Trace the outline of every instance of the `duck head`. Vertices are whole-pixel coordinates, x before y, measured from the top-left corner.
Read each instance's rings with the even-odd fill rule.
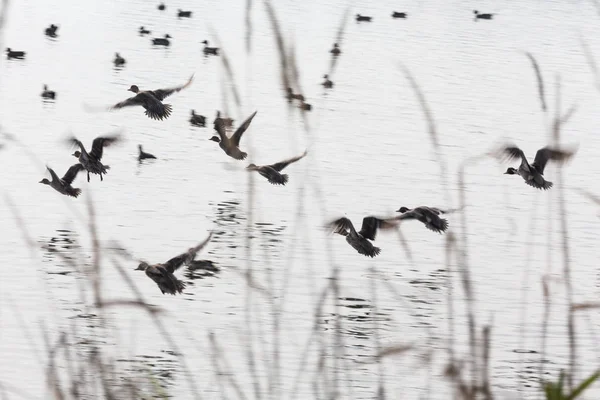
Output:
[[[135,270],[140,270],[145,271],[149,266],[149,264],[145,262],[141,262]]]
[[[172,38],[168,33],[167,35],[166,33],[165,38],[168,39]]]
[[[205,40],[201,43],[203,44],[207,46],[208,46],[208,42],[209,41]]]
[[[48,88],[46,84],[43,85],[43,90],[46,91],[47,91],[47,87]]]
[[[42,179],[39,183],[46,184],[46,185],[50,185],[52,183],[46,178]]]
[[[328,79],[328,74],[326,74],[322,77],[325,79]]]
[[[339,47],[338,43],[334,43],[334,48],[338,48]]]
[[[401,206],[401,208],[397,210],[397,212],[404,213],[410,210],[409,209],[409,208],[403,206],[402,208]]]
[[[131,87],[127,90],[135,93],[137,93],[139,92],[139,89],[137,85],[131,85]]]
[[[6,51],[8,53],[12,52],[11,51],[11,48],[8,48],[7,46]]]
[[[209,140],[219,143],[221,142],[220,138],[216,136],[212,136]]]
[[[253,163],[249,164],[246,168],[246,170],[253,171],[254,171],[258,170],[258,166]]]
[[[511,167],[510,166],[504,174],[514,175],[517,174],[518,176],[518,170],[514,168]]]
[[[476,16],[479,12],[477,10],[474,10],[473,12]]]
[[[142,145],[140,144],[138,144],[138,148],[141,153],[142,151]]]
[[[80,151],[76,151],[71,155],[78,158],[81,156],[81,152]]]

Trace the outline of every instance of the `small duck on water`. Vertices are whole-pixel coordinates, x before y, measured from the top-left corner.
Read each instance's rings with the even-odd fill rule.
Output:
[[[149,34],[152,32],[144,28],[144,26],[141,26],[139,29],[139,34],[143,36],[144,35]]]
[[[335,56],[337,56],[341,54],[341,49],[339,47],[338,43],[334,43],[334,45],[330,52],[331,53]]]
[[[212,231],[207,238],[195,247],[191,248],[186,252],[179,255],[161,264],[150,265],[146,262],[142,261],[135,270],[140,270],[145,272],[148,277],[156,283],[163,294],[167,293],[172,295],[181,294],[185,287],[185,283],[179,280],[174,276],[174,272],[183,265],[188,265],[193,261],[197,253],[203,249],[208,244],[212,237]]]
[[[153,38],[152,40],[152,44],[155,45],[170,46],[170,40],[168,40],[172,38],[169,34],[167,34],[163,37],[165,38]]]
[[[368,16],[364,16],[360,14],[356,14],[356,21],[359,22],[370,22],[372,21],[372,17]]]
[[[195,113],[195,110],[191,110],[191,116],[189,121],[192,125],[201,127],[205,127],[206,125],[206,117]]]
[[[172,111],[172,106],[169,104],[163,104],[162,101],[171,94],[178,92],[190,86],[193,80],[194,75],[193,74],[185,84],[177,87],[164,89],[140,91],[137,85],[133,85],[127,90],[135,93],[136,95],[109,108],[109,110],[113,110],[131,106],[141,106],[145,108],[145,113],[150,119],[161,120],[168,118]]]
[[[138,144],[138,148],[139,152],[138,157],[138,161],[141,162],[146,159],[157,159],[157,157],[152,154],[145,152],[144,152],[141,144]]]
[[[123,57],[122,58],[118,52],[116,54],[115,52],[115,57],[113,61],[114,65],[118,67],[123,65],[127,62],[126,61]]]
[[[45,30],[45,35],[50,37],[55,38],[57,37],[57,33],[58,27],[57,25],[52,24],[47,28]]]
[[[302,94],[296,94],[294,93],[292,88],[288,87],[286,97],[290,103],[293,100],[298,100],[302,102],[303,102],[305,98],[304,97]]]
[[[205,45],[203,51],[204,54],[207,55],[218,55],[219,48],[213,47],[209,47],[209,42],[206,40],[205,40],[201,43]]]
[[[325,87],[323,88],[332,88],[334,84],[333,83],[329,78],[328,74],[326,74],[322,77],[325,79],[323,83],[322,81],[322,85]]]
[[[184,11],[180,9],[178,9],[177,17],[180,18],[191,18],[192,12],[190,11]]]
[[[161,3],[157,6],[158,10],[163,11],[167,8],[166,7],[164,3]]]
[[[12,48],[7,48],[6,50],[7,58],[10,59],[24,59],[26,53],[23,51],[14,51],[10,49]]]
[[[394,219],[399,220],[414,219],[423,223],[426,227],[428,229],[438,233],[442,233],[446,231],[449,225],[447,220],[439,217],[441,216],[438,215],[450,212],[450,210],[445,211],[438,208],[425,206],[421,206],[413,209],[412,210],[406,207],[401,207],[397,212],[403,213]]]
[[[52,180],[50,181],[46,178],[42,179],[39,183],[45,184],[50,186],[57,191],[62,194],[73,197],[77,198],[81,193],[81,189],[72,187],[72,183],[79,171],[83,170],[85,168],[79,163],[78,163],[71,166],[62,178],[59,178],[55,172],[50,167],[46,167],[51,176]]]
[[[99,174],[102,182],[103,178],[102,175],[107,173],[107,171],[110,167],[101,163],[101,161],[103,154],[103,148],[120,141],[120,135],[115,135],[111,136],[101,136],[94,139],[92,145],[92,149],[88,154],[82,142],[75,137],[72,137],[68,140],[73,144],[79,146],[81,151],[75,151],[72,155],[77,158],[81,164],[87,171],[87,181],[90,182],[90,173]]]
[[[521,159],[521,163],[518,169],[509,167],[504,174],[521,176],[524,180],[526,184],[538,189],[547,190],[553,186],[552,182],[545,180],[543,175],[546,164],[550,161],[563,162],[568,160],[575,154],[575,150],[565,150],[547,146],[537,151],[534,162],[530,165],[523,151],[516,146],[512,145],[507,145],[501,151],[505,157],[510,160],[515,159]]]
[[[482,19],[489,20],[493,19],[494,14],[490,13],[480,13],[476,10],[473,11],[473,12],[475,16],[474,18],[476,22],[478,19]]]
[[[394,11],[392,14],[393,19],[394,18],[398,18],[405,19],[407,17],[407,13],[405,12],[398,12]]]
[[[258,111],[255,111],[252,115],[245,120],[243,124],[238,127],[231,137],[228,137],[226,131],[225,122],[221,119],[215,121],[215,128],[219,136],[214,136],[209,139],[218,143],[220,148],[229,156],[238,160],[243,160],[247,157],[247,153],[240,150],[239,146],[242,135],[247,130]]]
[[[43,92],[41,93],[41,97],[47,99],[55,99],[56,97],[56,92],[54,91],[48,90],[48,87],[45,83],[43,87]]]
[[[303,158],[308,154],[306,150],[302,155],[295,157],[270,165],[258,166],[252,163],[246,169],[250,171],[258,171],[260,175],[266,178],[271,184],[278,185],[285,185],[288,181],[288,175],[279,173],[290,164],[295,162]]]

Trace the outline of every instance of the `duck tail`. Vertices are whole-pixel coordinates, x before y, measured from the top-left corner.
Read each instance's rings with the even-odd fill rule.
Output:
[[[183,290],[186,286],[184,282],[180,280],[176,280],[176,289],[178,293],[182,293]]]
[[[73,188],[67,192],[68,195],[77,198],[81,193],[81,189],[77,188]]]
[[[545,190],[549,190],[553,185],[553,183],[549,181],[545,181],[541,188],[541,189]]]

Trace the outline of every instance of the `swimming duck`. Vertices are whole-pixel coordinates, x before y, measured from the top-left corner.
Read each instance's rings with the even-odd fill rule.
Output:
[[[290,164],[295,162],[301,159],[307,155],[307,150],[302,155],[295,157],[270,165],[258,166],[252,163],[246,169],[250,171],[258,171],[260,175],[264,176],[271,183],[275,185],[285,185],[288,181],[288,175],[279,173]]]
[[[111,136],[101,136],[94,139],[92,145],[92,149],[88,154],[82,142],[73,136],[68,140],[73,144],[79,146],[81,151],[75,151],[72,155],[78,158],[80,162],[87,171],[87,181],[90,182],[90,173],[99,174],[102,182],[103,178],[102,175],[107,173],[107,171],[110,167],[101,163],[101,159],[103,155],[103,148],[108,146],[120,140],[120,136],[116,135]]]
[[[138,147],[139,151],[138,160],[140,162],[145,159],[156,159],[157,157],[149,153],[144,152],[141,144],[139,144]]]
[[[491,20],[492,19],[494,14],[488,13],[480,13],[476,10],[472,11],[475,15],[475,19],[476,21],[479,19]]]
[[[203,127],[207,126],[206,125],[206,117],[203,116],[195,113],[195,110],[191,110],[191,116],[189,122],[193,125]]]
[[[155,45],[170,46],[170,42],[169,39],[172,38],[169,34],[166,34],[164,38],[153,38],[152,40],[152,44]]]
[[[188,87],[192,83],[194,75],[192,75],[184,85],[172,88],[164,89],[140,91],[137,85],[133,85],[127,90],[135,93],[136,95],[111,107],[110,110],[118,109],[130,106],[143,106],[145,110],[145,113],[150,119],[161,120],[168,118],[172,111],[172,106],[169,104],[163,104],[162,101],[171,94],[178,92]]]
[[[60,193],[68,196],[77,197],[81,194],[81,189],[72,187],[72,183],[79,171],[83,170],[85,168],[79,163],[78,163],[71,166],[61,180],[50,167],[46,167],[51,175],[52,181],[50,181],[46,178],[42,179],[39,183],[45,184],[50,186]]]
[[[334,84],[333,83],[329,78],[327,73],[322,77],[326,80],[321,84],[326,88],[332,88]]]
[[[300,109],[304,111],[308,111],[312,110],[312,105],[303,101],[302,102],[299,107]]]
[[[115,66],[121,66],[125,64],[126,62],[126,60],[122,57],[118,54],[120,53],[115,53],[115,57],[114,62],[113,60]]]
[[[139,34],[142,35],[149,34],[152,32],[144,28],[144,26],[141,26],[139,29]]]
[[[297,100],[304,101],[305,97],[301,94],[294,94],[293,89],[289,87],[287,89],[287,93],[286,97],[290,103],[293,100]]]
[[[167,8],[166,7],[164,3],[160,3],[157,8],[159,8],[157,9],[163,11]]]
[[[218,55],[219,48],[214,47],[210,47],[208,46],[209,42],[206,40],[205,40],[201,43],[205,45],[203,51],[205,55],[209,55],[210,54],[214,55]]]
[[[449,225],[447,220],[439,217],[439,215],[450,211],[446,211],[433,207],[421,206],[413,209],[412,210],[406,207],[402,207],[396,211],[402,213],[401,215],[395,218],[396,220],[415,219],[423,223],[429,229],[435,232],[442,233],[446,231]]]
[[[546,164],[549,160],[561,162],[568,160],[576,152],[572,151],[563,150],[547,146],[537,151],[533,164],[529,164],[522,150],[512,144],[503,148],[504,155],[509,159],[521,158],[521,163],[518,169],[509,167],[504,174],[515,175],[521,176],[525,181],[525,183],[535,188],[546,190],[550,189],[553,185],[553,183],[544,179],[543,175]]]
[[[180,9],[178,9],[177,17],[180,18],[190,18],[192,13],[191,11],[183,11]]]
[[[45,35],[46,35],[53,38],[57,37],[57,33],[58,27],[57,25],[52,24],[47,28],[45,30]]]
[[[394,11],[392,14],[392,17],[395,18],[406,18],[407,16],[408,15],[404,12],[398,12]]]
[[[9,59],[24,59],[26,53],[22,51],[14,51],[9,48],[6,49],[7,57]]]
[[[225,117],[221,117],[221,114],[219,110],[217,110],[215,119],[213,122],[213,124],[215,128],[215,130],[217,130],[216,126],[219,122],[224,124],[226,128],[232,128],[234,120],[231,118]]]
[[[55,99],[56,95],[56,92],[54,91],[48,90],[48,89],[47,85],[44,85],[43,88],[43,93],[42,91],[41,96],[42,98],[51,99]]]
[[[214,136],[209,139],[216,142],[217,142],[226,154],[235,159],[240,160],[244,160],[248,154],[240,150],[239,145],[242,135],[248,128],[253,119],[257,113],[256,110],[251,116],[247,118],[241,126],[240,125],[231,137],[227,136],[225,125],[222,119],[221,121],[215,122],[215,127],[220,137]]]
[[[372,18],[373,17],[367,16],[363,16],[359,14],[356,14],[356,21],[359,22],[363,21],[366,22],[371,22]]]
[[[185,287],[185,283],[179,280],[174,276],[174,272],[180,267],[185,264],[189,264],[195,257],[198,252],[208,244],[212,236],[212,231],[206,239],[195,247],[191,248],[186,252],[179,255],[171,259],[164,263],[151,265],[142,261],[135,270],[145,271],[146,275],[156,283],[163,294],[167,293],[173,295],[183,292],[182,291]]]
[[[331,233],[336,233],[346,237],[347,243],[351,245],[358,253],[372,258],[376,256],[380,253],[381,249],[373,245],[371,241],[375,239],[378,228],[385,227],[382,219],[371,216],[363,218],[361,230],[357,232],[352,223],[348,218],[342,217],[327,224],[326,227],[334,231]]]
[[[329,51],[335,56],[339,56],[337,55],[341,54],[341,49],[340,51],[338,43],[334,43],[334,45],[332,49]]]

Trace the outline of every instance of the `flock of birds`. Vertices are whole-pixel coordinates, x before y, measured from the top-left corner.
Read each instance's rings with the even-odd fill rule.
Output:
[[[422,222],[428,230],[439,233],[445,233],[449,226],[448,220],[440,216],[457,210],[444,210],[434,207],[421,206],[411,209],[403,206],[397,210],[399,214],[388,218],[370,216],[364,217],[359,232],[348,218],[342,217],[326,224],[327,229],[346,238],[347,243],[360,254],[375,258],[382,250],[372,244],[379,230],[395,229],[403,220],[416,220]],[[86,171],[88,183],[92,174],[99,174],[101,181],[110,168],[102,163],[104,148],[120,141],[120,134],[99,136],[93,140],[91,150],[87,151],[83,143],[73,136],[68,139],[70,144],[80,149],[71,154],[79,161],[71,166],[61,179],[48,165],[47,168],[52,180],[45,178],[39,182],[48,185],[61,194],[77,198],[81,193],[81,189],[72,187],[73,182],[79,172]],[[516,146],[509,144],[498,149],[498,154],[508,160],[519,159],[521,163],[518,168],[509,167],[504,174],[520,176],[529,186],[547,191],[553,184],[545,179],[543,174],[548,161],[562,162],[571,158],[576,151],[547,146],[537,151],[534,161],[530,164],[523,151]],[[186,285],[173,275],[180,266],[194,264],[196,255],[211,240],[212,232],[205,241],[162,264],[151,265],[145,262],[140,263],[136,270],[141,270],[158,285],[162,293],[176,294],[181,292]],[[185,84],[171,88],[152,90],[141,90],[136,84],[127,89],[135,95],[114,105],[107,110],[118,110],[126,107],[141,106],[149,118],[159,121],[169,118],[172,112],[172,106],[162,102],[169,96],[189,87],[193,81],[193,74]],[[223,117],[218,110],[213,125],[217,134],[209,139],[217,143],[226,155],[236,160],[244,160],[248,154],[240,149],[240,141],[258,112],[253,113],[230,135],[234,122],[231,118]],[[301,155],[269,165],[248,164],[247,171],[256,171],[274,185],[286,185],[289,176],[280,172],[287,166],[300,160],[307,155],[306,151]],[[292,88],[287,88],[286,97],[289,101],[299,100],[301,109],[310,110],[311,106],[305,102],[304,96],[293,92]],[[190,124],[205,127],[206,118],[192,110]],[[138,161],[157,158],[153,155],[143,151],[142,145],[138,145],[139,152]],[[23,59],[25,52],[7,49],[8,58]],[[208,46],[208,41],[204,40],[204,54],[218,55],[219,49]],[[162,38],[151,39],[154,45],[169,45],[170,34]],[[53,24],[44,31],[49,37],[57,37],[58,26]],[[43,98],[55,100],[56,94],[44,85]],[[342,53],[339,44],[335,43],[330,51],[334,58]],[[356,22],[371,22],[373,17],[356,14]],[[117,53],[113,64],[121,67],[127,61]],[[474,11],[475,19],[492,19],[493,14],[484,14]],[[178,10],[178,18],[191,18],[191,11]],[[322,85],[326,88],[333,88],[333,83],[326,74]],[[403,12],[393,12],[392,18],[406,18],[407,14]],[[142,26],[139,31],[142,36],[151,33]],[[157,9],[165,10],[165,5],[161,3]]]

